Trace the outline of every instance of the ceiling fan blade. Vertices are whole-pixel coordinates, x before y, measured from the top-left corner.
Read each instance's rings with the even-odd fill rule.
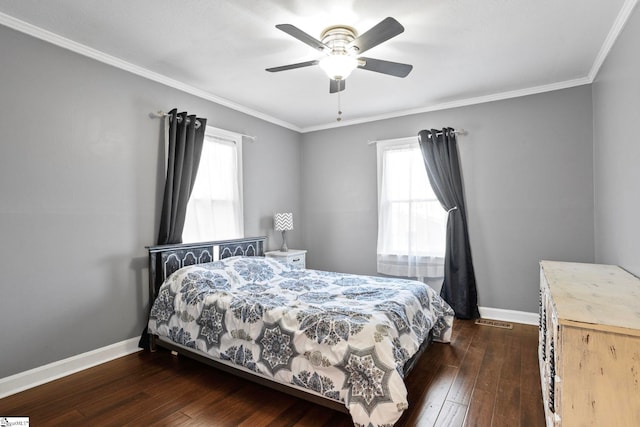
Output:
[[[271,72],[276,72],[294,69],[299,68],[316,65],[319,63],[319,60],[311,60],[313,61],[308,61],[304,62],[281,66],[269,68],[265,70]]]
[[[306,33],[298,28],[290,24],[279,24],[275,26],[277,28],[319,51],[326,52],[330,52],[331,48]]]
[[[357,47],[358,51],[357,53],[360,54],[404,32],[404,28],[398,21],[391,17],[387,17],[379,23],[358,37],[349,44],[346,48]]]
[[[330,79],[330,93],[334,93],[345,90],[346,86],[346,81],[344,80],[338,80]]]
[[[398,77],[406,77],[411,71],[413,67],[412,65],[370,58],[358,57],[358,59],[364,61],[364,64],[358,66],[358,68]]]

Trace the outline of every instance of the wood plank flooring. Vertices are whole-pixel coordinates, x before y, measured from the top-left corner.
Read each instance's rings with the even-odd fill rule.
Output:
[[[353,425],[348,415],[330,410],[238,378],[183,357],[176,357],[165,351],[136,353],[0,400],[0,416],[30,416],[31,426],[250,426],[326,426],[336,427]],[[544,422],[537,357],[537,327],[515,324],[513,330],[475,325],[473,321],[455,320],[452,344],[435,343],[429,347],[406,381],[410,407],[395,426],[505,426],[512,427],[544,426]]]

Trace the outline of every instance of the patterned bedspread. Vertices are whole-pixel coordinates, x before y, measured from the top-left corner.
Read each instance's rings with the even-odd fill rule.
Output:
[[[209,263],[186,267],[173,273],[162,286],[152,308],[149,323],[150,332],[182,345],[202,351],[214,358],[222,359],[286,384],[293,384],[332,399],[344,402],[350,412],[356,426],[389,426],[394,424],[408,406],[402,367],[416,351],[432,329],[434,340],[445,342],[450,341],[453,311],[433,290],[422,282],[297,269],[269,258],[255,257],[235,257]]]

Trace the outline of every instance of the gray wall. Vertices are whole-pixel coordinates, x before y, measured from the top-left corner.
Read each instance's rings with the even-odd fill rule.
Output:
[[[471,243],[478,284],[479,306],[537,312],[539,280],[538,261],[544,259],[590,262],[594,259],[591,89],[589,85],[542,94],[316,132],[303,135],[302,169],[303,173],[303,189],[304,241],[308,250],[308,264],[312,268],[376,275],[377,204],[375,147],[366,141],[415,135],[423,128],[451,126],[466,129],[469,134],[458,139],[465,184]]]
[[[258,142],[244,145],[245,235],[270,235],[268,247],[279,248],[280,236],[272,236],[272,213],[281,210],[300,212],[300,134],[103,64],[0,26],[0,129],[1,133],[0,180],[0,373],[3,377],[137,336],[144,326],[147,307],[147,274],[145,246],[156,243],[163,163],[160,146],[161,120],[148,118],[151,112],[177,107],[208,118],[211,125],[258,136]],[[290,233],[290,246],[301,247],[301,234]]]
[[[636,7],[593,83],[595,205],[596,261],[601,263],[618,264],[640,277],[640,145],[637,128],[640,124],[640,58],[637,53],[640,42],[640,9]]]

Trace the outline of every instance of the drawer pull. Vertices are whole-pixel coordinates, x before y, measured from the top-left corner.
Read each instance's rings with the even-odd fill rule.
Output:
[[[300,258],[296,258],[298,259],[293,259],[292,262],[299,262],[300,260]]]

